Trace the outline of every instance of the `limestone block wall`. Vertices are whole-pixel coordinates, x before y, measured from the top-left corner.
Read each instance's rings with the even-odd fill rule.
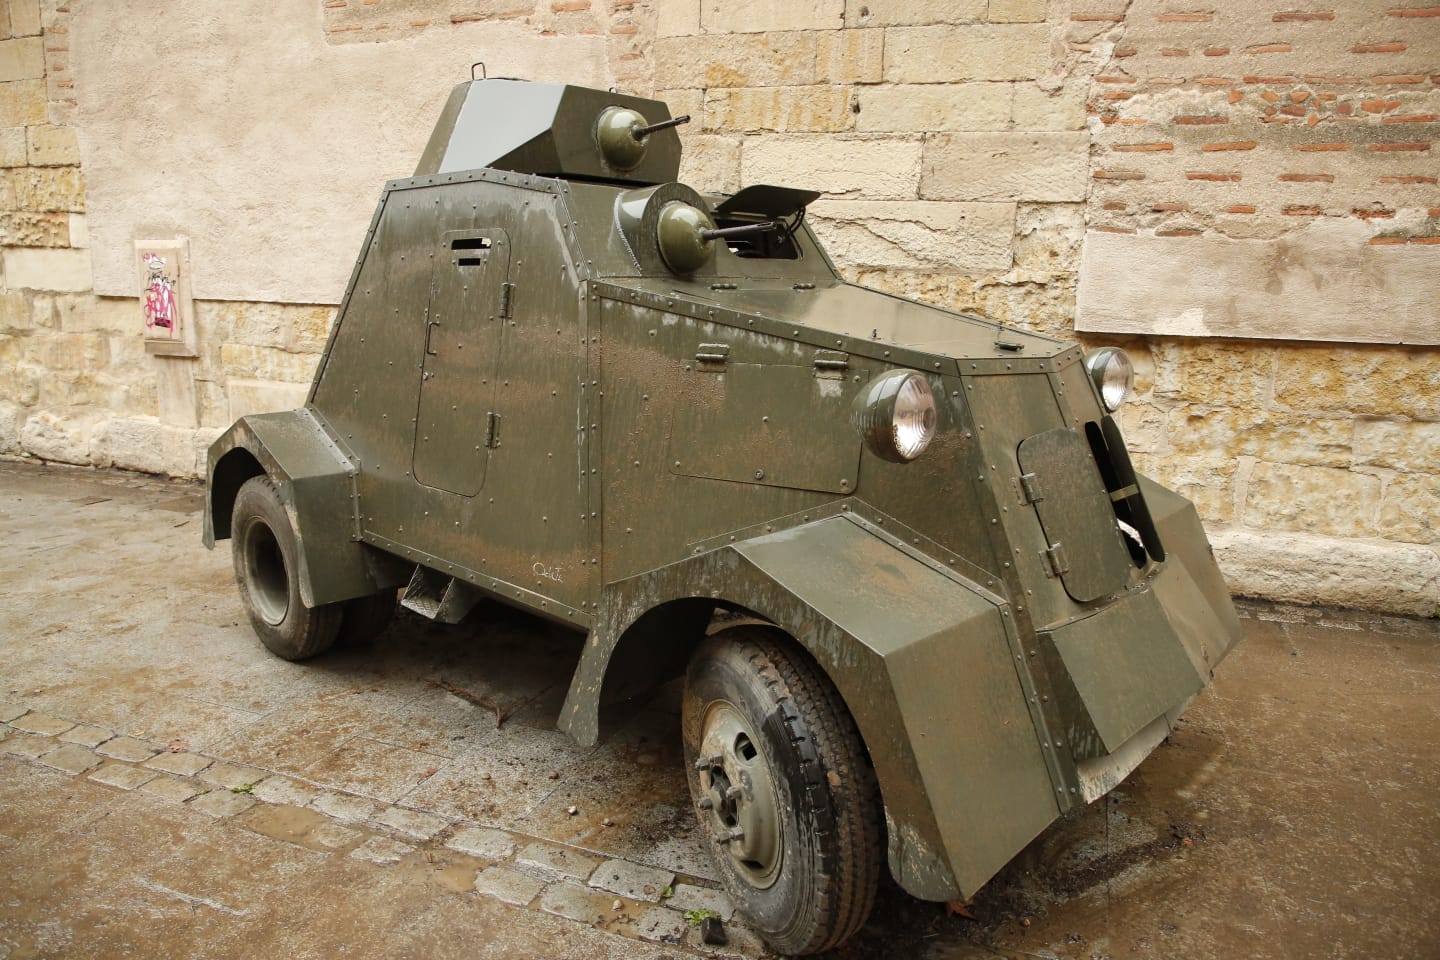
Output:
[[[1239,593],[1437,616],[1440,606],[1440,204],[1434,143],[1440,139],[1440,9],[1419,0],[1275,0],[1271,7],[1232,0],[507,0],[303,0],[283,26],[268,25],[267,49],[293,43],[250,93],[277,99],[263,114],[266,135],[305,144],[315,121],[302,110],[319,63],[347,83],[376,82],[373,96],[404,98],[415,75],[453,77],[481,59],[491,75],[561,77],[659,96],[689,115],[682,180],[705,190],[769,181],[825,191],[808,216],[848,278],[1063,337],[1127,346],[1139,365],[1138,395],[1122,416],[1142,468],[1196,500],[1233,588]],[[254,197],[204,184],[224,182],[223,155],[208,155],[178,182],[186,204],[171,208],[123,152],[149,142],[214,149],[227,110],[206,84],[196,125],[171,114],[184,91],[147,94],[142,76],[98,78],[136,65],[72,62],[74,29],[145,30],[159,20],[115,16],[102,0],[5,0],[0,37],[0,454],[194,476],[210,438],[240,414],[300,404],[331,322],[353,244],[300,231],[280,259],[255,227]],[[199,357],[186,360],[145,356],[117,247],[149,228],[137,210],[161,209],[164,229],[195,234]],[[323,148],[383,177],[409,172],[412,117],[394,103],[367,123],[367,109],[325,125]],[[175,74],[200,77],[211,63],[251,59],[234,11],[192,23],[202,41]],[[292,170],[286,188],[307,211],[323,189],[331,229],[368,218],[375,192],[307,181]],[[100,94],[127,90],[135,127]],[[93,251],[86,230],[86,196],[102,247]],[[214,243],[228,219],[244,242]],[[190,8],[176,0],[154,0],[168,17]]]

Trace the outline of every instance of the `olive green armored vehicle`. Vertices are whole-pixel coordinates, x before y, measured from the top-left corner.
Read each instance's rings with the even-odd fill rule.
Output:
[[[398,602],[438,621],[457,622],[483,598],[499,599],[587,635],[558,724],[583,745],[595,742],[601,706],[684,674],[682,732],[693,804],[729,891],[749,921],[781,952],[812,953],[843,942],[866,921],[883,867],[913,896],[941,902],[970,896],[1051,822],[1112,789],[1162,741],[1240,633],[1229,597],[1192,504],[1134,471],[1113,414],[1130,388],[1130,364],[1120,350],[1079,347],[843,282],[804,219],[816,192],[767,184],[711,195],[677,182],[681,139],[663,102],[565,85],[479,79],[454,89],[413,177],[385,185],[304,409],[241,418],[210,449],[205,544],[230,538],[240,593],[259,638],[279,656],[298,660],[382,624]]]

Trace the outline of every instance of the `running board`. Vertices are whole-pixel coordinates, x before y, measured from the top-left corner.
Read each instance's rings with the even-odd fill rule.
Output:
[[[459,623],[485,596],[480,590],[467,583],[445,575],[423,566],[417,566],[401,600],[401,605],[429,619],[448,624]]]

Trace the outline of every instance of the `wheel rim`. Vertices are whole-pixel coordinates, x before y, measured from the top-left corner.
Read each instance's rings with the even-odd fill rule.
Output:
[[[288,611],[290,602],[289,579],[282,550],[274,533],[268,524],[256,516],[246,528],[244,544],[244,566],[247,591],[254,607],[265,622],[273,626],[283,621]]]
[[[772,886],[778,876],[783,858],[783,825],[768,759],[762,751],[762,744],[739,709],[725,700],[708,704],[702,723],[700,754],[695,765],[699,772],[701,820],[707,823],[738,873],[750,885],[761,890]]]

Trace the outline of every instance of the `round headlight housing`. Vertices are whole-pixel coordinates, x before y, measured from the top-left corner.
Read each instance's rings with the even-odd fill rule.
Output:
[[[1134,381],[1134,370],[1132,362],[1124,350],[1116,347],[1103,347],[1088,354],[1084,360],[1084,365],[1092,380],[1103,405],[1108,412],[1115,412],[1132,393]]]
[[[875,454],[891,462],[906,463],[920,456],[934,438],[937,419],[936,403],[930,386],[924,375],[911,371],[893,371],[873,381],[856,396],[855,422],[867,444]]]

